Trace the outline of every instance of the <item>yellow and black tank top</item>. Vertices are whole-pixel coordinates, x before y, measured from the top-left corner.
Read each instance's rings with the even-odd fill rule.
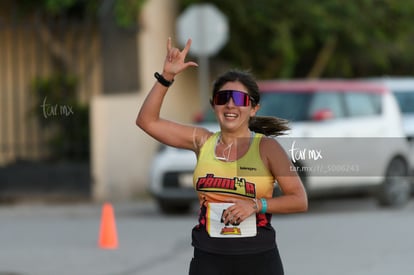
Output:
[[[199,224],[193,229],[192,238],[192,243],[194,247],[207,252],[222,254],[244,254],[257,253],[272,249],[276,246],[275,239],[275,232],[270,223],[271,218],[271,214],[256,214],[257,226],[257,234],[255,237],[237,238],[211,238],[206,231],[206,212],[207,204],[211,202],[228,202],[228,198],[236,198],[250,200],[257,198],[272,198],[275,179],[263,162],[260,156],[260,142],[263,136],[262,134],[252,133],[250,144],[248,151],[236,161],[224,161],[217,158],[215,151],[216,146],[220,137],[220,131],[210,136],[200,149],[193,177],[194,188],[197,192],[200,203]]]

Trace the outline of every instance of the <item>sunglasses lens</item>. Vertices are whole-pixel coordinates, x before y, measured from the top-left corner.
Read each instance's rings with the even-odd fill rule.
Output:
[[[235,92],[237,91],[233,92],[232,97],[235,105],[238,106],[248,106],[250,102],[249,99],[250,99],[248,95],[248,94],[241,92]]]
[[[214,104],[217,105],[225,105],[228,101],[229,100],[231,95],[229,93],[225,92],[218,92],[220,93],[216,93],[214,97]]]
[[[213,103],[216,105],[224,105],[228,102],[230,98],[232,98],[235,105],[238,106],[249,106],[250,102],[250,98],[248,94],[240,91],[234,91],[228,90],[230,91],[225,90],[227,91],[220,91],[215,94],[213,98]]]

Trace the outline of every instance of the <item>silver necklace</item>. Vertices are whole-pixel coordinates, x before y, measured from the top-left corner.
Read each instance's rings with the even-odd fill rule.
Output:
[[[232,141],[228,146],[224,148],[222,152],[222,156],[221,157],[216,155],[216,159],[223,161],[224,161],[228,162],[230,157],[232,147],[233,143]],[[226,145],[222,140],[222,139],[221,135],[220,135],[216,144],[216,148],[218,143],[225,145]]]
[[[222,161],[229,162],[233,142],[230,143],[227,147],[223,149],[221,157],[216,155],[216,152],[217,144],[221,144],[226,145],[222,140],[222,138],[221,134],[220,134],[217,140],[214,152],[215,158]],[[253,138],[255,134],[253,131],[250,131],[250,145],[251,143]]]

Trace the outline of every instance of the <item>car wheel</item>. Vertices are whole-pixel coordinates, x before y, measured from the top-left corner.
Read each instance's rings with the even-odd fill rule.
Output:
[[[390,163],[387,168],[385,175],[385,179],[381,186],[380,186],[378,199],[380,206],[389,206],[396,207],[401,206],[407,203],[410,198],[411,190],[408,175],[408,171],[406,162],[400,158],[394,158]]]
[[[173,202],[166,200],[159,199],[158,201],[158,205],[162,213],[171,215],[172,214],[183,214],[188,213],[191,207],[191,203],[181,203]]]

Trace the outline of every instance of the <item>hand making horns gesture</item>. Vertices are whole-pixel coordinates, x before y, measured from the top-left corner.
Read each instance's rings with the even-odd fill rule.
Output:
[[[194,62],[185,62],[186,55],[188,54],[192,41],[191,39],[188,39],[186,44],[183,50],[181,52],[178,48],[172,47],[171,37],[169,37],[167,43],[167,55],[164,64],[163,73],[164,77],[173,77],[179,73],[187,68],[191,66],[198,66],[198,64]]]

